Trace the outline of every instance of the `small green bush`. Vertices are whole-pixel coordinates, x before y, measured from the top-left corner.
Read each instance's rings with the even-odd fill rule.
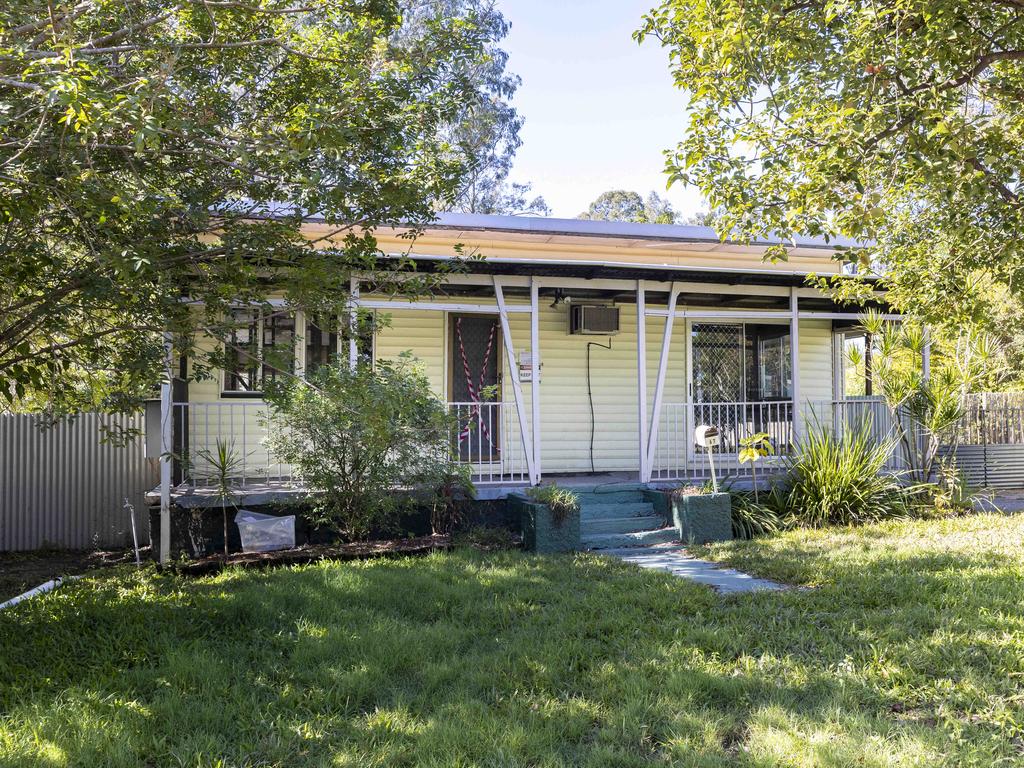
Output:
[[[570,490],[561,488],[555,484],[547,485],[529,488],[526,492],[527,497],[536,502],[547,505],[553,514],[556,524],[560,524],[570,515],[580,510],[579,499],[576,493]]]
[[[452,455],[453,422],[444,404],[433,395],[425,375],[405,357],[394,363],[379,361],[374,368],[360,363],[354,370],[344,365],[322,365],[303,382],[294,378],[268,383],[266,397],[274,415],[266,443],[274,456],[291,465],[312,494],[314,522],[334,526],[347,539],[361,539],[373,530],[397,529],[400,515],[416,506],[436,506],[435,512],[448,526],[448,504],[434,498],[463,476]]]
[[[900,474],[884,471],[897,443],[894,437],[879,441],[873,436],[870,424],[863,423],[858,427],[846,430],[838,437],[820,425],[811,425],[806,436],[799,443],[794,454],[785,460],[789,477],[775,494],[770,506],[781,505],[780,518],[791,518],[796,524],[811,527],[866,523],[888,518],[909,516],[912,490],[903,483]]]

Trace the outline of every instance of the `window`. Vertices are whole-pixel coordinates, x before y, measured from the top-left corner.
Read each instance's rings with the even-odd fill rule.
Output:
[[[691,343],[693,362],[693,394],[695,402],[755,402],[790,399],[792,390],[792,370],[789,325],[728,323],[696,323],[692,326]]]
[[[295,337],[294,315],[287,313],[267,313],[258,309],[235,310],[232,314],[233,328],[225,350],[225,362],[224,393],[260,395],[265,381],[274,380],[280,373],[293,370]]]
[[[872,384],[871,363],[874,352],[874,343],[870,336],[862,331],[854,330],[838,333],[838,345],[836,349],[839,359],[835,361],[835,368],[839,373],[835,386],[837,398],[842,399],[872,396]]]
[[[311,373],[321,366],[333,363],[338,359],[340,352],[340,340],[337,321],[325,321],[319,318],[307,319],[305,330],[305,344],[306,350],[305,365],[307,373]]]
[[[771,325],[755,325],[747,324],[744,328],[747,372],[746,379],[746,392],[748,401],[765,401],[790,399],[792,383],[790,336],[789,326]]]
[[[338,319],[326,319],[314,317],[306,320],[305,333],[305,365],[307,373],[311,373],[321,366],[335,363],[340,360],[347,361],[349,353],[347,337],[347,333],[341,332],[343,327]],[[372,365],[374,358],[375,315],[371,313],[361,313],[359,319],[357,350],[360,361]]]

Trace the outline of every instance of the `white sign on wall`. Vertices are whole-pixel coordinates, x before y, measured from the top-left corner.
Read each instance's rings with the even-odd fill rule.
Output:
[[[519,353],[519,360],[518,373],[520,382],[525,383],[532,383],[534,380],[534,357],[532,352],[523,351]],[[538,370],[537,380],[540,381],[541,375],[541,370]],[[538,367],[542,370],[542,364]]]

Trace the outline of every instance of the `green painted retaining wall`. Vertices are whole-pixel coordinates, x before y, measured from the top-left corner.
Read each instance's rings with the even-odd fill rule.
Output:
[[[517,512],[520,517],[523,537],[523,546],[525,550],[538,553],[552,553],[578,551],[581,545],[580,518],[579,512],[569,515],[559,523],[555,519],[547,505],[534,502],[524,496],[510,495],[507,500],[511,510]]]

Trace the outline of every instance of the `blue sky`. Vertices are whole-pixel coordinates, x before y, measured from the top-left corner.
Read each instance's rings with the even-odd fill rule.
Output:
[[[525,119],[512,179],[532,183],[534,192],[544,195],[555,217],[575,217],[601,192],[613,188],[632,189],[645,195],[652,189],[668,196],[677,210],[690,214],[703,207],[699,193],[675,185],[666,194],[663,150],[673,147],[685,134],[685,95],[672,86],[667,53],[652,39],[639,46],[630,36],[656,0],[499,0],[503,13],[513,26],[504,46],[510,55],[509,68],[524,80],[514,103]]]

